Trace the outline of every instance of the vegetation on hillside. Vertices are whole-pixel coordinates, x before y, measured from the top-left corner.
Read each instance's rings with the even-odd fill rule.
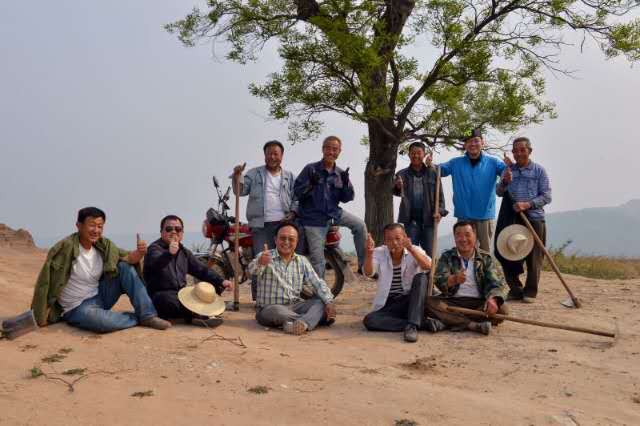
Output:
[[[640,278],[640,259],[597,256],[582,256],[578,254],[566,255],[565,250],[573,241],[568,241],[558,248],[551,248],[549,251],[558,267],[562,273],[584,276],[585,277],[601,279],[629,279]],[[548,271],[553,270],[546,260],[543,268]]]

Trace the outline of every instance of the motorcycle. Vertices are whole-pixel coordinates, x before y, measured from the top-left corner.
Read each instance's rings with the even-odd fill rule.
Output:
[[[217,193],[218,201],[218,208],[209,208],[206,213],[206,217],[202,225],[202,235],[210,241],[208,250],[205,252],[195,253],[196,257],[221,276],[229,280],[233,279],[236,267],[239,278],[239,284],[249,280],[248,265],[254,259],[252,235],[250,227],[247,223],[240,223],[238,240],[239,248],[239,258],[237,263],[235,259],[235,217],[229,214],[231,209],[228,204],[230,196],[231,186],[227,187],[223,194],[217,178],[213,175],[213,184]],[[338,226],[332,226],[327,233],[324,252],[326,263],[325,281],[335,297],[342,291],[345,280],[350,281],[354,279],[348,260],[339,247],[341,237]],[[302,296],[309,299],[313,294],[313,289],[305,285]]]

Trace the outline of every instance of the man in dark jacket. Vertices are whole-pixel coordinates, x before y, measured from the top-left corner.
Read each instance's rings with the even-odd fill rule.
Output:
[[[233,283],[221,277],[202,263],[186,248],[181,244],[184,234],[183,220],[173,214],[161,219],[161,238],[152,243],[149,247],[144,261],[144,276],[149,294],[161,318],[166,319],[182,318],[188,323],[204,326],[212,326],[221,324],[221,319],[203,317],[192,312],[182,305],[178,298],[178,291],[186,286],[186,275],[190,274],[199,280],[213,284],[217,293],[221,294],[224,290],[233,288]]]
[[[353,237],[358,259],[359,272],[361,270],[365,257],[366,226],[363,220],[339,207],[339,203],[346,203],[352,201],[355,195],[353,186],[349,178],[349,168],[343,170],[336,165],[336,161],[341,151],[341,140],[335,136],[328,136],[323,142],[322,149],[323,157],[321,161],[306,165],[295,181],[294,190],[295,197],[299,200],[299,208],[298,213],[309,248],[309,259],[318,275],[323,279],[325,267],[324,248],[326,235],[330,225],[345,226],[351,230]]]
[[[401,197],[401,202],[398,217],[398,222],[403,224],[407,234],[414,245],[420,245],[431,258],[432,253],[434,222],[447,215],[442,187],[441,185],[439,191],[439,211],[435,213],[435,197],[437,173],[434,168],[425,166],[426,150],[425,145],[420,142],[414,142],[409,147],[410,166],[401,170],[397,173],[393,190],[393,195]]]

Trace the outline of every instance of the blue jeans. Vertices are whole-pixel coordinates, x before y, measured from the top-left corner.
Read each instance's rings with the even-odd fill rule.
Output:
[[[432,225],[429,226],[412,221],[411,223],[405,224],[405,228],[407,233],[413,244],[421,246],[430,257],[434,257],[432,255],[433,235],[434,229]]]
[[[141,321],[158,315],[144,285],[133,267],[125,262],[119,262],[118,267],[118,275],[114,278],[104,278],[100,280],[98,294],[91,298],[84,300],[80,305],[63,315],[63,319],[68,323],[76,327],[100,333],[106,333],[136,326]],[[110,310],[116,303],[122,294],[127,294],[136,312],[115,312]]]
[[[308,243],[309,253],[309,259],[316,272],[320,277],[324,277],[325,267],[324,247],[329,225],[325,226],[304,226],[305,237]],[[358,266],[361,268],[364,262],[365,246],[367,231],[364,221],[356,216],[343,210],[339,221],[335,225],[349,228],[353,236],[358,259]]]

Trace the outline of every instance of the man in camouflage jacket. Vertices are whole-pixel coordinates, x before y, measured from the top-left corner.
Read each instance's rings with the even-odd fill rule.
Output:
[[[444,252],[439,259],[437,264],[434,281],[441,294],[427,298],[426,311],[433,330],[441,330],[446,328],[467,329],[487,335],[491,330],[491,323],[487,321],[479,322],[462,314],[447,311],[447,306],[454,306],[477,310],[481,309],[488,314],[506,313],[505,301],[508,289],[502,278],[498,273],[493,259],[490,254],[476,248],[476,232],[473,222],[461,221],[454,225],[454,235],[456,247]]]

